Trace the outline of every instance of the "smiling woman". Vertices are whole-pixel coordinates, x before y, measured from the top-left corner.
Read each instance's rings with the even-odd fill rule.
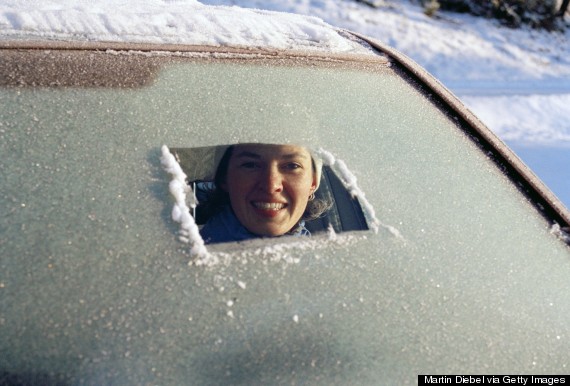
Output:
[[[319,186],[322,168],[322,162],[304,147],[293,145],[242,144],[227,147],[217,167],[213,186],[205,190],[205,200],[204,207],[209,219],[200,232],[206,243],[237,241],[260,237],[276,237],[286,235],[306,236],[311,234],[305,226],[305,220],[316,219],[328,209],[330,205],[326,199],[315,199],[315,193]]]
[[[331,167],[331,154],[322,150],[316,151],[300,145],[246,143],[209,147],[171,149],[182,174],[180,181],[188,182],[194,193],[194,199],[189,203],[192,210],[193,222],[199,226],[202,239],[199,243],[211,244],[262,238],[278,238],[282,236],[308,236],[326,231],[335,233],[358,230],[369,230],[369,221],[375,224],[374,216],[371,212],[368,219],[360,201],[361,197],[353,188],[349,191],[347,185],[353,178],[346,170],[340,171]],[[196,235],[190,238],[195,242]]]

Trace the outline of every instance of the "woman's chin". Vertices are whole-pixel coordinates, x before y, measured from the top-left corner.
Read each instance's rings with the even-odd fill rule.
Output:
[[[282,226],[260,226],[257,223],[256,226],[250,228],[246,227],[251,232],[259,236],[264,237],[276,237],[281,236],[285,234],[289,231],[289,228]]]
[[[295,226],[297,222],[293,221],[291,216],[285,208],[278,210],[272,210],[255,208],[254,210],[249,212],[247,216],[243,216],[243,222],[238,215],[238,220],[251,232],[259,236],[266,237],[274,237],[281,236],[287,233]]]

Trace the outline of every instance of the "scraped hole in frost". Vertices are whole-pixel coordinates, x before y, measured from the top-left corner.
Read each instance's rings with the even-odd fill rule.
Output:
[[[330,208],[318,218],[306,222],[305,226],[313,236],[324,235],[318,239],[302,237],[284,244],[276,243],[284,238],[263,238],[264,243],[270,242],[271,252],[256,250],[255,254],[274,255],[275,260],[287,260],[285,251],[293,246],[314,249],[331,242],[342,244],[355,241],[338,234],[349,231],[370,230],[376,233],[381,229],[389,231],[393,236],[401,237],[398,230],[379,221],[373,207],[367,200],[364,193],[359,187],[355,176],[344,162],[323,149],[311,151],[312,157],[322,163],[320,185],[316,193],[316,198],[330,203]],[[180,224],[179,240],[191,245],[191,255],[196,258],[193,262],[198,265],[211,265],[227,259],[227,253],[208,251],[200,234],[200,229],[209,219],[209,215],[202,204],[215,186],[213,182],[218,164],[229,146],[222,146],[191,148],[175,148],[171,150],[163,146],[161,160],[163,167],[171,176],[169,187],[175,201],[172,213],[172,219]]]
[[[382,223],[376,216],[374,208],[367,200],[363,191],[358,187],[356,177],[348,168],[343,160],[338,160],[329,152],[321,148],[316,151],[317,156],[323,160],[323,165],[325,165],[339,175],[343,185],[349,192],[353,199],[360,203],[363,214],[370,228],[377,233],[381,227],[382,228],[388,231],[393,235],[399,238],[403,239],[401,233],[394,227],[390,225]],[[336,231],[335,227],[331,228]]]

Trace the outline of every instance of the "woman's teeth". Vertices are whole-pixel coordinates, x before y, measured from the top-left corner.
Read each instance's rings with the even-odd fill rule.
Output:
[[[285,204],[281,203],[277,203],[257,202],[253,202],[253,204],[256,208],[266,210],[279,210],[285,207]]]

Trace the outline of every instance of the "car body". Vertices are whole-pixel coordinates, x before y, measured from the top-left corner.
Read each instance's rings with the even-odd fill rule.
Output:
[[[1,180],[0,305],[0,378],[4,384],[415,384],[418,374],[495,373],[564,373],[568,370],[570,249],[564,228],[569,226],[570,214],[520,160],[443,86],[405,56],[374,40],[330,28],[356,51],[246,47],[239,45],[167,44],[6,39],[1,42],[2,79],[0,117]],[[175,181],[203,180],[212,170],[193,170],[194,162],[184,161],[185,150],[204,160],[222,145],[253,143],[296,143],[319,151],[334,186],[344,186],[347,203],[356,200],[367,225],[360,230],[342,224],[306,239],[277,238],[202,246],[191,219],[179,215],[193,206],[187,190]]]

